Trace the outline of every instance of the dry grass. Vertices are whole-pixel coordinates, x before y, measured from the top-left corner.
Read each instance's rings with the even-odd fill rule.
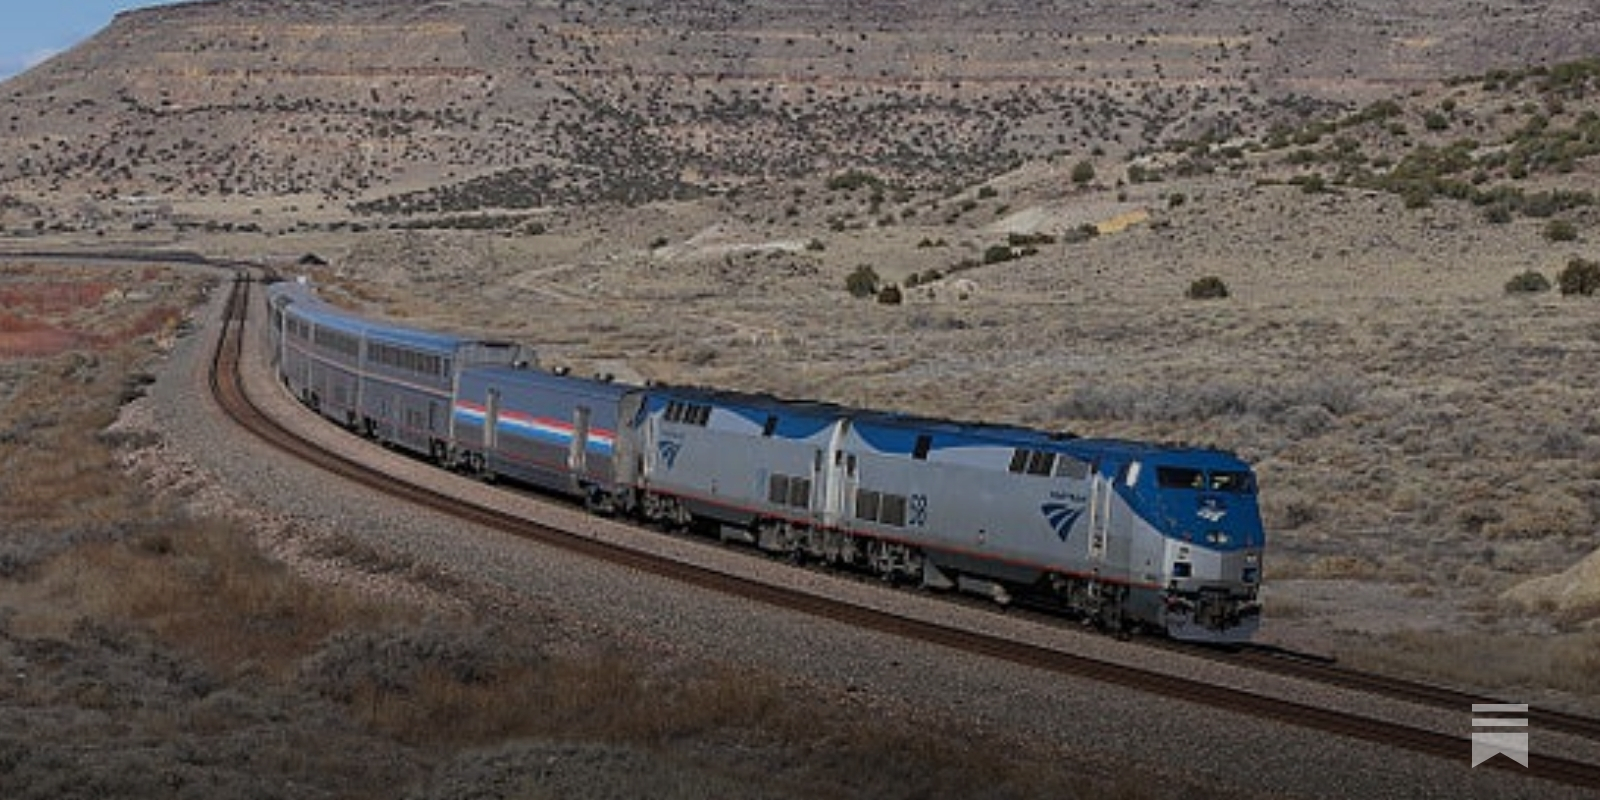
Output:
[[[41,580],[59,595],[75,595],[87,616],[136,624],[215,669],[224,670],[252,661],[275,675],[284,674],[334,632],[413,613],[403,608],[384,608],[346,591],[314,586],[258,553],[248,532],[224,521],[179,519],[151,526],[128,540],[78,548],[57,560]]]
[[[1495,635],[1467,632],[1409,631],[1386,636],[1366,646],[1348,648],[1345,661],[1351,665],[1462,686],[1487,687],[1510,697],[1533,695],[1540,700],[1551,690],[1573,694],[1587,699],[1592,704],[1596,689],[1594,677],[1600,669],[1600,632],[1592,631],[1561,634],[1544,633],[1519,636]]]
[[[964,299],[915,289],[899,307],[848,300],[843,278],[862,262],[894,275],[938,269],[979,253],[994,234],[977,225],[944,225],[927,212],[899,225],[817,234],[825,249],[793,253],[759,248],[764,243],[810,238],[813,229],[765,219],[759,209],[708,201],[665,218],[618,209],[610,218],[570,220],[563,242],[586,237],[605,246],[579,252],[514,238],[495,245],[520,257],[482,261],[473,242],[450,233],[428,237],[438,254],[426,281],[409,275],[386,257],[395,241],[382,234],[349,241],[344,271],[378,280],[425,325],[483,327],[538,345],[545,363],[572,365],[575,372],[612,371],[619,355],[644,378],[742,388],[970,419],[1016,422],[1085,434],[1221,445],[1257,464],[1271,543],[1267,579],[1310,578],[1400,586],[1398,597],[1427,597],[1461,609],[1495,602],[1511,585],[1563,571],[1593,551],[1600,514],[1600,435],[1591,408],[1600,380],[1589,368],[1598,341],[1590,297],[1507,297],[1504,280],[1524,268],[1550,270],[1568,257],[1532,224],[1489,225],[1470,204],[1442,203],[1426,211],[1407,211],[1397,198],[1354,192],[1310,199],[1297,190],[1214,178],[1127,189],[1127,203],[1155,209],[1161,225],[1138,225],[1085,243],[1046,245],[1036,257],[960,272],[978,288]],[[1586,606],[1530,622],[1513,615],[1460,613],[1467,634],[1515,633],[1531,624],[1573,625]],[[1022,174],[997,198],[1018,213],[1060,200]],[[1216,304],[1184,301],[1187,283],[1205,273],[1221,275],[1235,295]],[[1365,607],[1354,589],[1339,618],[1405,616],[1410,604]],[[1161,208],[1161,197],[1184,191],[1192,200],[1178,208]],[[1302,607],[1294,613],[1313,623],[1335,616]],[[946,240],[948,247],[918,247],[923,240]]]
[[[139,796],[205,797],[264,796],[287,784],[338,797],[387,797],[408,784],[445,797],[429,773],[455,786],[522,784],[530,797],[552,784],[548,759],[494,758],[501,750],[599,754],[575,786],[606,780],[620,759],[633,782],[618,793],[690,798],[709,794],[778,797],[1033,797],[1069,789],[1075,797],[1135,797],[1159,794],[1143,782],[1120,778],[1115,766],[1064,761],[1057,752],[946,722],[931,724],[767,675],[598,646],[575,651],[547,620],[486,620],[382,602],[355,592],[314,583],[259,553],[251,532],[239,521],[191,516],[178,497],[153,496],[137,478],[120,472],[112,449],[150,443],[137,436],[99,436],[138,365],[146,343],[8,366],[0,460],[37,465],[26,474],[10,469],[0,507],[8,522],[0,537],[0,658],[11,678],[0,682],[0,782],[8,797]],[[357,570],[418,581],[438,592],[459,587],[427,565],[336,535],[314,540],[310,555]],[[104,317],[115,327],[150,314]]]

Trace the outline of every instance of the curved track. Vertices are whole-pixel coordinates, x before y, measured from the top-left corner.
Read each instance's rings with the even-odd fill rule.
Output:
[[[216,401],[233,420],[269,444],[320,468],[381,492],[460,518],[582,555],[706,589],[868,629],[1067,676],[1088,679],[1226,711],[1368,741],[1453,760],[1469,760],[1472,744],[1466,738],[1220,686],[1197,687],[1194,681],[888,613],[667,559],[580,536],[486,507],[467,503],[427,487],[400,482],[350,459],[320,449],[296,436],[258,409],[243,390],[239,374],[251,282],[241,274],[227,302],[225,324],[215,352],[209,382]],[[1489,702],[1484,698],[1287,659],[1272,659],[1255,650],[1218,657],[1248,660],[1255,667],[1468,713],[1471,702]],[[1535,754],[1528,775],[1566,785],[1600,790],[1600,765]],[[1576,735],[1600,738],[1600,722],[1535,710],[1529,717],[1541,727],[1563,727]],[[1492,759],[1485,765],[1524,771],[1506,759]]]

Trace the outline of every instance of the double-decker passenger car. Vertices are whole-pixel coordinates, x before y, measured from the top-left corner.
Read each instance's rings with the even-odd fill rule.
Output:
[[[304,282],[279,282],[269,292],[274,357],[283,380],[302,401],[329,419],[396,446],[444,459],[454,438],[451,426],[453,400],[462,371],[475,366],[508,365],[525,362],[528,356],[516,345],[429,332],[368,320],[320,300]]]

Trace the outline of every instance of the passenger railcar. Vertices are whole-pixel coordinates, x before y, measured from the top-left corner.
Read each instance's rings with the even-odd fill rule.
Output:
[[[469,367],[524,363],[530,356],[516,345],[428,332],[367,320],[322,301],[303,282],[279,282],[268,288],[268,299],[272,323],[272,343],[281,378],[303,402],[329,419],[395,446],[444,460],[454,439],[451,411],[461,373]]]
[[[627,439],[618,439],[619,420],[629,402],[636,404],[637,388],[605,381],[569,377],[541,371],[497,366],[468,369],[462,375],[454,398],[455,427],[450,462],[477,473],[510,478],[551,491],[578,497],[597,510],[613,510],[619,491],[618,464],[632,463]]]

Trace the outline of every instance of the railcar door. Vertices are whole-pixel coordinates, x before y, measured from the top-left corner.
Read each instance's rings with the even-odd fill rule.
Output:
[[[812,524],[817,527],[821,527],[825,522],[826,505],[827,495],[825,465],[826,454],[822,448],[814,447],[810,478],[811,491],[807,505]]]
[[[620,487],[629,488],[635,487],[644,469],[645,453],[638,446],[645,417],[643,405],[644,399],[639,393],[629,393],[620,401],[616,445],[613,460],[617,483]]]
[[[567,465],[570,473],[575,476],[581,476],[585,472],[587,456],[587,444],[589,436],[592,412],[589,406],[576,406],[573,415],[573,433],[567,461]]]
[[[855,456],[850,454],[848,473],[845,450],[849,424],[849,420],[840,420],[834,427],[819,471],[825,474],[823,486],[823,525],[842,526],[848,524],[853,505],[855,488]]]
[[[1091,481],[1089,518],[1088,557],[1091,566],[1097,570],[1103,565],[1106,556],[1108,538],[1110,534],[1111,502],[1114,491],[1112,482],[1103,469],[1095,469]]]
[[[501,391],[496,388],[489,388],[487,392],[484,425],[481,432],[483,450],[486,454],[493,453],[497,450],[498,442],[498,424],[500,415],[501,399]]]

